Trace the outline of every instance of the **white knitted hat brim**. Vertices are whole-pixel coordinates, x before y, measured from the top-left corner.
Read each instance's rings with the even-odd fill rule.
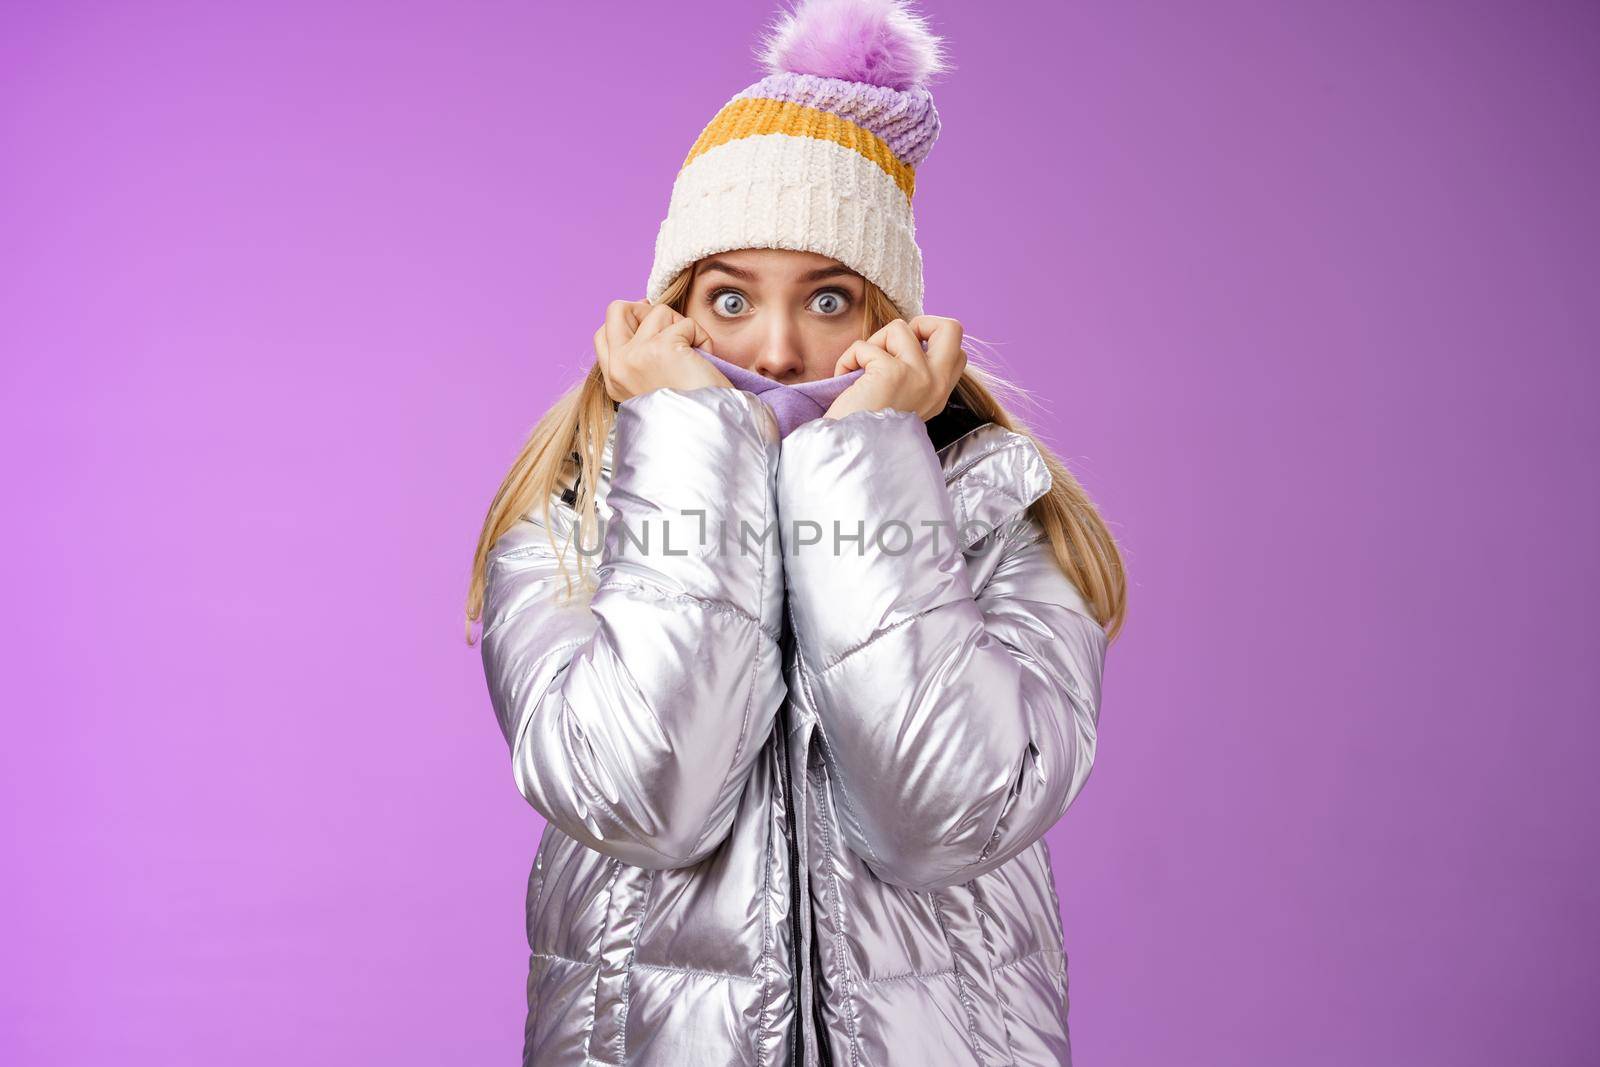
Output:
[[[748,248],[777,248],[812,252],[835,258],[880,287],[907,320],[922,314],[923,263],[917,244],[910,199],[889,174],[859,152],[828,140],[779,133],[741,138],[705,151],[680,171],[673,188],[669,210],[658,231],[647,296],[654,303],[681,271],[707,255]]]

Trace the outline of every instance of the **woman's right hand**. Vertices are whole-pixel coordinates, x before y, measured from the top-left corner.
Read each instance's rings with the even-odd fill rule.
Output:
[[[615,300],[608,305],[605,321],[593,336],[596,356],[611,399],[619,404],[630,398],[665,386],[683,390],[709,386],[733,388],[730,380],[694,350],[696,346],[712,352],[710,338],[695,320],[679,314],[666,304],[652,304],[647,300],[638,301]]]

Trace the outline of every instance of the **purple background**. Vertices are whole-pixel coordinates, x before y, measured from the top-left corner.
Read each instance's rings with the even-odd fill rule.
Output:
[[[489,498],[537,414],[586,367],[605,302],[642,296],[656,228],[682,155],[718,106],[759,74],[749,54],[768,4],[8,4],[0,16],[0,394],[4,394],[5,812],[0,1060],[10,1064],[515,1063],[523,1011],[523,892],[540,822],[519,795],[460,616],[468,563]],[[935,86],[946,131],[918,178],[929,312],[960,317],[1045,404],[1037,424],[1093,493],[1125,545],[1132,578],[1130,623],[1108,662],[1099,766],[1080,801],[1052,834],[1068,940],[1075,1050],[1087,1065],[1592,1063],[1597,977],[1596,361],[1600,256],[1600,7],[1577,3],[939,3],[928,8],[960,68]]]

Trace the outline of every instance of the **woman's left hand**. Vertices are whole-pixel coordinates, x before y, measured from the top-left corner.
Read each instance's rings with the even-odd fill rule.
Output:
[[[963,328],[956,319],[921,314],[909,321],[896,318],[866,340],[853,342],[835,365],[835,377],[861,367],[865,373],[833,402],[824,417],[837,419],[855,411],[893,409],[917,412],[924,421],[943,411],[968,361],[962,348]],[[929,343],[925,352],[922,346],[924,340]]]

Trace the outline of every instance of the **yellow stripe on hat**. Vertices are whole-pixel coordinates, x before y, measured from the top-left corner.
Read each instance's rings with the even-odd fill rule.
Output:
[[[871,131],[829,112],[787,101],[752,97],[735,99],[726,104],[700,134],[684,161],[684,167],[710,149],[739,139],[770,134],[783,134],[827,140],[856,151],[886,172],[909,200],[912,196],[915,183],[914,169],[897,158],[883,139]]]

